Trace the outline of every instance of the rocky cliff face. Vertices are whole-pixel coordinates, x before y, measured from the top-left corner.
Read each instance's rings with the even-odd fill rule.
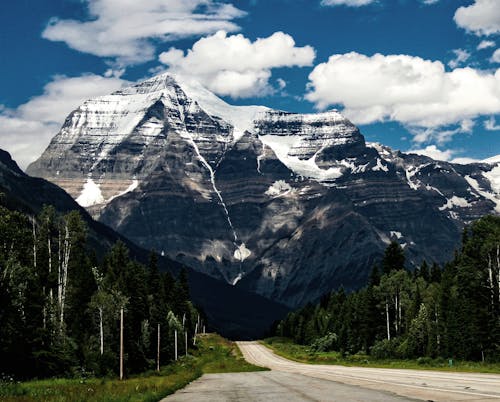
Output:
[[[298,306],[339,286],[354,288],[364,283],[374,263],[391,240],[399,241],[405,248],[410,264],[419,264],[422,258],[439,263],[449,259],[458,243],[463,224],[485,214],[500,212],[499,163],[458,165],[395,151],[377,144],[367,144],[359,129],[337,112],[303,115],[257,107],[235,107],[227,104],[195,83],[165,74],[110,95],[88,101],[70,115],[41,158],[27,169],[30,174],[44,177],[62,186],[97,218],[143,247],[155,249],[170,257],[221,280],[291,306]]]

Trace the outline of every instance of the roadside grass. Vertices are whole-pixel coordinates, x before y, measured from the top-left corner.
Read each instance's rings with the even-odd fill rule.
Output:
[[[30,402],[35,401],[60,402],[81,402],[85,401],[108,402],[126,402],[144,401],[149,402],[158,401],[182,388],[205,373],[215,373],[244,372],[266,370],[248,363],[244,360],[236,344],[214,334],[198,336],[198,348],[190,355],[182,357],[178,362],[162,367],[160,373],[153,371],[141,374],[121,381],[115,378],[67,379],[52,379],[32,381],[19,383],[11,382],[0,382],[0,401]]]
[[[295,344],[289,338],[274,337],[265,339],[260,343],[273,350],[276,354],[291,360],[304,363],[315,364],[325,364],[358,367],[388,368],[403,369],[434,370],[440,371],[459,372],[491,373],[500,374],[500,363],[488,363],[465,361],[457,361],[453,358],[453,365],[450,367],[448,359],[438,358],[435,359],[424,357],[417,359],[409,359],[405,360],[401,359],[379,360],[365,354],[359,354],[344,356],[339,352],[316,352],[311,350],[308,346]]]

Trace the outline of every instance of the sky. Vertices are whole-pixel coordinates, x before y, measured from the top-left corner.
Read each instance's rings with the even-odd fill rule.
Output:
[[[500,0],[96,0],[18,0],[2,2],[0,9],[0,148],[8,150],[23,168],[40,155],[60,128],[68,114],[87,99],[107,94],[127,85],[166,71],[192,76],[231,104],[243,105],[257,104],[299,113],[311,113],[336,108],[359,126],[367,141],[379,142],[397,149],[425,154],[437,159],[464,162],[483,159],[500,154]]]

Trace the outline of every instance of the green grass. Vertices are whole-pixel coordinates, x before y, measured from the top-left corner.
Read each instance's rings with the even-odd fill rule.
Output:
[[[377,360],[366,354],[357,354],[343,357],[340,352],[314,352],[307,346],[295,344],[290,339],[286,338],[275,337],[264,340],[260,342],[271,349],[278,355],[299,362],[313,364],[325,364],[362,367],[390,368],[405,369],[434,370],[442,371],[463,372],[490,373],[500,374],[500,364],[496,363],[488,363],[464,361],[457,361],[453,360],[453,365],[451,368],[447,359],[438,358],[438,359],[423,358],[412,360],[400,360],[396,359],[388,360]]]
[[[68,379],[52,379],[19,383],[0,383],[0,401],[22,401],[75,402],[85,401],[108,402],[139,401],[157,401],[183,387],[203,374],[208,373],[245,372],[264,370],[263,368],[251,365],[244,360],[236,344],[214,334],[208,334],[198,338],[198,350],[194,351],[192,355],[182,358],[176,363],[163,367],[160,372],[150,372],[121,381],[117,379],[88,379],[84,380]]]

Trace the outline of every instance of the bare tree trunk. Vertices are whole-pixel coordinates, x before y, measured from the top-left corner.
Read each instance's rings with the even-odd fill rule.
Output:
[[[37,242],[36,230],[35,217],[32,217],[32,223],[33,243],[33,264],[35,272],[36,272],[37,268],[37,250],[36,246]]]
[[[160,325],[158,322],[157,337],[157,370],[159,373],[160,369]]]
[[[174,348],[175,352],[175,361],[179,360],[178,359],[178,353],[177,330],[174,330],[174,334],[175,350]]]
[[[398,323],[399,325],[398,318],[398,310],[399,312],[398,303],[398,295],[396,292],[395,296],[395,300],[394,298],[395,304],[395,319],[394,321],[396,334],[400,333],[399,332],[399,330]]]
[[[437,350],[438,354],[440,350],[440,340],[439,325],[439,321],[438,308],[436,304],[435,307],[435,315],[436,333]]]
[[[496,254],[496,260],[497,278],[497,287],[498,297],[498,301],[500,304],[500,244],[497,245]]]
[[[494,285],[492,261],[491,257],[488,253],[488,280],[490,291],[490,295],[492,308],[494,305],[494,301],[495,303],[494,296]]]
[[[52,258],[51,241],[50,228],[49,228],[47,241],[48,253],[48,263],[49,277],[51,276],[52,270]],[[53,300],[53,289],[51,285],[49,285],[49,301],[51,306],[52,306]]]
[[[124,309],[122,308],[121,307],[120,314],[120,380],[123,380],[124,372],[123,362],[124,348],[124,341],[123,337],[124,333],[123,328],[124,313]]]
[[[387,339],[389,340],[391,339],[390,332],[390,326],[389,309],[389,305],[387,299],[386,300],[385,306],[386,312],[386,316],[387,334]]]
[[[99,323],[100,329],[100,353],[102,357],[104,349],[103,328],[103,308],[101,307],[99,307],[99,313],[100,325]]]
[[[64,321],[64,313],[66,297],[66,293],[68,277],[68,269],[71,250],[71,245],[69,229],[66,223],[65,228],[65,236],[63,244],[63,260],[61,266],[60,291],[60,330],[63,331]]]

